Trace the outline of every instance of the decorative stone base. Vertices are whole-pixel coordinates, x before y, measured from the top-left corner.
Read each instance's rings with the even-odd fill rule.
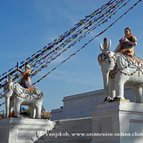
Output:
[[[49,120],[39,119],[20,118],[6,118],[8,119],[4,119],[0,120],[0,143],[33,143],[39,138],[44,135],[47,131],[49,131],[53,129],[55,125],[55,123]]]
[[[143,104],[128,102],[110,102],[112,103],[107,103],[99,105],[96,110],[96,111],[93,116],[92,125],[92,131],[93,135],[92,139],[92,143],[142,143],[143,141]]]

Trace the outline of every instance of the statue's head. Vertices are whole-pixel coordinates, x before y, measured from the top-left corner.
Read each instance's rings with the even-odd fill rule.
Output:
[[[126,27],[124,30],[125,36],[128,36],[132,34],[131,29],[130,27]]]
[[[30,65],[28,64],[25,65],[25,70],[30,70]]]
[[[103,44],[100,43],[100,46],[101,52],[106,54],[108,52],[111,45],[111,40],[109,40],[105,37],[103,40]]]
[[[108,71],[113,70],[113,69],[115,65],[115,53],[109,50],[111,49],[109,49],[111,45],[111,40],[109,40],[106,38],[103,39],[103,44],[100,43],[100,48],[102,52],[98,57],[98,62],[99,60],[100,65],[105,65],[107,70]]]

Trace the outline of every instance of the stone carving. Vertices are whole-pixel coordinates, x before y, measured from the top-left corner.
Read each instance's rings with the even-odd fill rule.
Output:
[[[9,117],[10,112],[15,111],[15,116],[20,117],[20,107],[21,105],[25,105],[29,106],[30,112],[30,116],[33,118],[41,118],[41,112],[43,100],[43,94],[40,90],[35,87],[32,88],[34,89],[29,89],[31,90],[22,87],[19,83],[13,83],[12,78],[11,76],[8,76],[8,79],[5,85],[4,90],[5,94],[6,108],[6,116]]]
[[[101,64],[101,69],[103,77],[104,85],[105,92],[107,93],[107,100],[120,99],[125,99],[124,96],[124,86],[128,86],[132,88],[135,93],[136,97],[136,102],[143,102],[143,95],[142,91],[143,85],[143,61],[140,59],[135,57],[131,57],[124,55],[120,53],[116,53],[110,50],[109,48],[111,45],[111,41],[105,38],[103,44],[100,44],[101,54],[99,54],[98,59],[100,66]]]

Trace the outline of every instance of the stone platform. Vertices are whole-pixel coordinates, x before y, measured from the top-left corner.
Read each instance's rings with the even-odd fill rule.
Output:
[[[94,111],[92,122],[92,133],[96,133],[92,138],[92,143],[142,143],[143,141],[143,105],[142,103],[124,102],[112,102],[114,103],[109,103],[98,105],[95,112]]]
[[[1,119],[0,122],[0,143],[33,143],[46,133],[54,128],[55,124],[55,123],[49,120],[39,119],[20,118],[19,118],[9,118],[5,119]]]
[[[45,135],[40,138],[35,142],[38,143],[143,143],[143,104],[140,103],[126,102],[123,101],[121,102],[104,103],[102,104],[98,105],[95,110],[92,117],[87,117],[82,118],[70,119],[59,120],[59,123],[53,131],[52,129],[51,135]],[[66,133],[65,135],[61,135],[54,137],[58,133]]]
[[[47,120],[32,119],[24,118],[19,119],[17,118],[13,118],[0,120],[0,143],[142,143],[143,141],[143,104],[141,103],[125,102],[121,102],[103,103],[97,106],[91,117],[87,117],[71,119],[65,119],[59,120],[56,126],[54,122]],[[46,131],[51,129],[50,133]],[[54,125],[56,127],[53,129]]]

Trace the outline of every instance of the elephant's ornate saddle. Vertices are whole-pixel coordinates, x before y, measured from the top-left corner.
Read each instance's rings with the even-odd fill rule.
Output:
[[[131,76],[137,72],[138,72],[138,76],[141,74],[143,74],[143,60],[137,57],[132,57],[121,54],[118,54],[118,56],[119,56],[123,59],[119,59],[125,62],[121,62],[122,64],[122,68],[120,68],[116,66],[115,67],[114,69],[110,71],[109,76],[110,78],[114,78],[116,73],[119,71],[124,74],[130,76]],[[131,70],[128,70],[129,69]]]

